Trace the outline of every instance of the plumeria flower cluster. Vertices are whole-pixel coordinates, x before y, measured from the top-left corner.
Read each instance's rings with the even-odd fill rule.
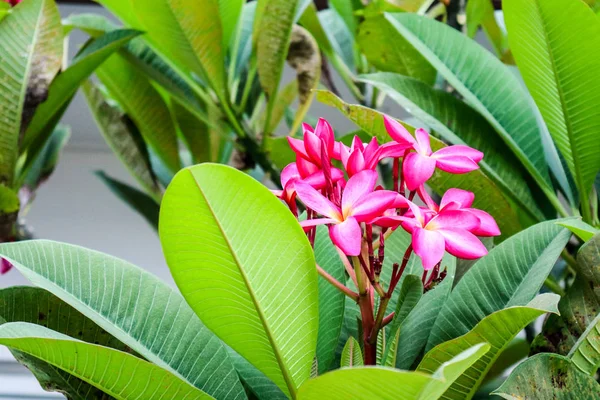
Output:
[[[313,243],[316,225],[323,224],[328,226],[331,240],[346,256],[363,258],[370,275],[378,266],[372,245],[382,245],[385,237],[395,229],[402,228],[412,235],[412,250],[419,256],[426,271],[438,267],[445,251],[459,258],[475,259],[485,255],[487,250],[476,236],[495,236],[500,234],[497,224],[487,212],[470,207],[474,199],[473,193],[459,189],[450,189],[443,196],[438,206],[427,193],[424,186],[437,169],[454,174],[463,174],[477,169],[484,155],[475,149],[461,145],[448,146],[432,152],[429,134],[423,129],[417,129],[414,138],[402,124],[384,115],[385,127],[392,141],[380,145],[375,137],[368,143],[363,143],[357,135],[349,147],[335,140],[333,129],[326,120],[320,119],[315,128],[303,124],[304,139],[288,138],[290,146],[296,155],[296,161],[288,165],[282,172],[282,190],[275,193],[290,206],[290,210],[298,217],[297,199],[307,209],[307,218],[300,222]],[[389,158],[393,159],[394,190],[386,190],[377,184],[379,162]],[[414,201],[417,195],[426,206],[419,206]],[[379,241],[373,241],[374,231],[379,232]]]

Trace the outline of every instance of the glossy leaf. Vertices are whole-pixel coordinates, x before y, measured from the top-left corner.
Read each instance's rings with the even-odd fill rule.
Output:
[[[536,398],[564,400],[577,398],[600,398],[600,385],[591,377],[579,372],[568,358],[555,354],[545,353],[533,356],[516,367],[506,380],[493,394],[509,400],[524,398]]]
[[[287,400],[288,398],[276,384],[257,369],[243,357],[230,348],[228,348],[230,357],[241,380],[244,384],[258,399]]]
[[[158,366],[134,356],[120,351],[80,341],[38,325],[21,322],[16,322],[0,325],[0,343],[22,352],[38,358],[76,376],[118,399],[126,400],[135,396],[146,399],[211,399],[212,397]]]
[[[0,324],[7,322],[26,322],[36,324],[82,341],[116,349],[125,352],[130,352],[131,350],[78,311],[47,291],[39,288],[29,287],[11,287],[0,291]],[[74,400],[105,399],[107,395],[103,391],[60,369],[37,358],[18,351],[11,350],[16,359],[33,373],[43,388],[48,391],[59,391]]]
[[[19,154],[19,140],[36,108],[45,98],[49,85],[61,66],[63,46],[62,28],[58,8],[53,0],[31,0],[18,5],[0,22],[0,52],[2,59],[0,66],[0,81],[2,85],[0,91],[0,105],[3,120],[0,126],[0,151],[3,155],[0,165],[0,177],[3,182],[10,186],[13,182],[17,158]]]
[[[216,398],[244,398],[244,391],[237,378],[235,371],[223,345],[210,330],[205,327],[178,292],[151,274],[120,259],[80,247],[51,241],[36,240],[0,244],[0,254],[7,259],[27,278],[34,284],[51,292],[73,307],[149,361],[171,372]]]
[[[360,25],[360,29],[357,41],[362,51],[367,58],[378,70],[383,71],[393,72],[412,77],[430,85],[434,83],[436,76],[436,72],[434,68],[427,59],[414,46],[397,31],[393,24],[393,18],[390,13],[368,18]]]
[[[105,85],[110,94],[125,111],[134,122],[147,145],[172,172],[178,171],[180,167],[177,138],[172,118],[167,105],[159,93],[152,85],[148,79],[142,75],[120,55],[113,55],[96,70],[96,74],[101,82]]]
[[[316,353],[318,362],[319,373],[323,373],[329,370],[335,356],[335,351],[342,327],[345,302],[345,295],[324,279],[320,277],[318,282],[319,298],[319,324],[317,345],[317,349]],[[329,236],[326,226],[319,226],[316,233],[314,249],[315,258],[318,265],[337,280],[343,282],[346,278],[346,272],[339,255]]]
[[[538,292],[571,235],[568,230],[559,226],[553,221],[547,221],[535,225],[517,234],[498,245],[476,263],[456,286],[444,304],[426,345],[428,350],[441,343],[465,334],[488,315],[508,307],[526,305]]]
[[[534,352],[546,351],[567,355],[572,358],[577,368],[590,374],[594,373],[600,364],[600,354],[597,350],[600,337],[598,330],[598,312],[600,308],[600,234],[597,234],[580,248],[577,258],[577,276],[559,303],[560,316],[551,316],[545,323],[541,333],[531,345]]]
[[[391,349],[394,342],[393,338],[395,338],[398,332],[401,332],[401,326],[406,318],[418,303],[423,293],[423,285],[421,281],[421,278],[415,275],[409,275],[404,278],[399,292],[393,319],[390,325],[389,333],[387,333],[388,337],[393,339],[387,342],[382,357],[382,359],[387,361],[391,350],[396,358],[396,349]],[[395,363],[391,366],[395,367]]]
[[[599,230],[588,224],[579,219],[569,219],[567,220],[563,220],[560,222],[558,224],[568,229],[585,242],[591,239],[596,234],[600,233],[600,230]]]
[[[443,363],[451,359],[477,343],[489,343],[489,350],[462,374],[456,377],[456,381],[443,392],[442,399],[471,399],[490,368],[498,356],[502,348],[509,344],[516,335],[526,326],[540,316],[547,312],[558,313],[557,306],[560,296],[553,294],[543,294],[531,301],[528,305],[509,307],[491,314],[484,318],[470,331],[464,335],[449,341],[444,342],[435,347],[427,353],[419,365],[417,371],[432,373]]]
[[[437,170],[427,184],[438,194],[442,194],[448,189],[458,187],[465,190],[472,191],[475,195],[474,207],[485,210],[493,216],[497,221],[504,237],[508,237],[520,230],[518,219],[498,188],[480,169],[463,175],[454,175]],[[380,144],[391,140],[385,128],[382,114],[372,109],[363,106],[346,103],[330,92],[319,90],[316,99],[325,104],[336,108],[349,119],[368,134],[377,137]],[[431,136],[431,146],[434,151],[446,146],[439,140]],[[415,129],[404,123],[404,125],[410,131]]]
[[[133,30],[116,30],[100,36],[91,42],[79,53],[70,66],[53,80],[49,88],[48,97],[38,108],[25,134],[21,148],[26,150],[30,165],[40,151],[78,89],[83,83],[94,71],[100,65],[111,55],[141,33]]]
[[[309,376],[316,348],[318,324],[318,283],[313,252],[300,225],[286,207],[267,189],[248,175],[227,166],[212,164],[204,164],[182,170],[172,181],[162,201],[159,230],[165,256],[174,278],[187,301],[205,324],[226,343],[272,380],[285,392],[293,395],[297,389]]]
[[[600,169],[600,143],[597,139],[597,133],[600,128],[600,115],[592,111],[600,107],[600,83],[597,78],[600,71],[600,61],[594,55],[600,44],[600,25],[594,12],[581,1],[575,0],[562,1],[558,0],[531,1],[511,0],[504,5],[505,16],[511,48],[523,77],[547,125],[548,129],[574,177],[582,199],[584,217],[589,215],[587,203],[595,177]],[[574,21],[580,29],[572,29]]]
[[[440,22],[413,14],[403,13],[388,17],[398,32],[431,62],[434,66],[463,97],[473,107],[491,123],[514,153],[520,160],[542,189],[551,190],[550,179],[535,114],[527,93],[513,74],[491,53],[458,31]]]
[[[520,166],[519,162],[511,153],[509,149],[488,121],[473,109],[449,93],[434,89],[420,81],[397,74],[389,73],[377,73],[362,76],[361,80],[375,86],[385,93],[417,118],[426,124],[438,135],[448,143],[466,145],[477,149],[485,154],[484,159],[479,163],[480,167],[501,190],[506,197],[514,202],[534,220],[539,222],[545,218],[537,206],[526,180],[526,174]]]
[[[362,351],[359,343],[354,337],[350,336],[347,341],[342,351],[340,365],[341,368],[348,367],[364,366]]]

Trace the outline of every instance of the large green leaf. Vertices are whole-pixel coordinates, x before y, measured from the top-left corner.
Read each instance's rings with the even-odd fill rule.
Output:
[[[467,33],[469,37],[474,38],[476,36],[479,26],[481,26],[499,58],[503,56],[508,44],[505,33],[502,31],[497,22],[494,13],[494,8],[492,0],[472,0],[467,3],[466,11],[467,25]]]
[[[166,61],[173,62],[189,79],[193,73],[210,84],[222,102],[227,102],[227,95],[224,58],[225,52],[222,42],[222,30],[218,0],[206,0],[201,2],[193,0],[131,0],[131,5],[135,10],[135,17],[145,31],[149,42],[159,53],[166,57]],[[100,3],[107,5],[109,9],[114,10],[115,0],[100,0]],[[129,25],[133,22],[123,18],[123,12],[115,13]]]
[[[47,291],[39,288],[29,287],[11,287],[0,291],[0,324],[7,322],[25,322],[37,324],[82,341],[116,349],[122,351],[129,352],[128,347],[116,339],[75,309]],[[20,363],[26,366],[36,377],[44,389],[50,391],[59,391],[67,395],[69,399],[77,400],[100,399],[106,398],[106,394],[102,391],[72,375],[52,365],[19,351],[12,350],[13,354]]]
[[[287,393],[293,396],[302,382],[309,378],[317,343],[318,319],[318,283],[313,252],[300,225],[286,207],[262,185],[251,177],[230,167],[216,164],[203,164],[180,171],[168,187],[162,202],[159,227],[160,236],[167,262],[181,291],[190,305],[206,325],[227,344],[243,356]]]
[[[510,238],[494,248],[468,271],[454,289],[444,304],[429,338],[427,349],[430,349],[438,344],[467,333],[486,316],[508,307],[526,305],[538,292],[571,235],[568,230],[555,224],[555,220],[537,224]]]
[[[244,384],[246,388],[250,390],[259,399],[282,400],[287,400],[288,398],[274,382],[268,378],[261,372],[257,369],[243,357],[228,347],[230,359],[231,358],[241,380]]]
[[[394,27],[392,22],[394,18],[389,15],[385,14],[366,19],[360,26],[360,31],[357,39],[362,51],[370,62],[379,70],[393,72],[412,77],[420,80],[430,85],[435,81],[436,75],[436,71],[430,63],[409,41],[402,37]]]
[[[61,117],[81,84],[92,74],[94,70],[112,54],[132,39],[140,34],[140,32],[131,30],[117,30],[100,36],[87,45],[81,53],[77,55],[72,65],[55,78],[49,89],[48,97],[38,108],[25,133],[21,147],[26,150],[29,162],[35,158],[53,131],[55,125]]]
[[[600,25],[597,17],[589,7],[579,0],[510,0],[503,4],[511,48],[523,77],[548,127],[549,131],[575,179],[581,198],[584,218],[590,219],[588,200],[594,180],[600,168],[600,142],[596,139],[600,126],[600,114],[596,111],[600,106],[600,83],[597,78],[600,73],[600,61],[595,55],[600,45]],[[579,29],[573,29],[573,24],[577,25]]]
[[[593,238],[594,235],[600,233],[600,230],[599,230],[588,224],[579,219],[569,219],[559,222],[558,224],[567,228],[577,236],[584,241],[587,241]]]
[[[491,123],[540,186],[551,196],[551,184],[535,113],[527,93],[518,80],[494,55],[458,31],[440,22],[413,14],[392,14],[388,18],[400,34],[414,46],[448,81],[465,99]]]
[[[450,188],[459,188],[473,192],[475,196],[474,207],[482,209],[494,216],[498,223],[504,237],[508,237],[520,230],[520,226],[516,215],[505,199],[497,186],[479,169],[468,174],[456,175],[437,170],[427,184],[440,195]],[[336,108],[345,115],[360,128],[370,135],[377,137],[380,144],[391,140],[385,128],[382,114],[372,109],[363,106],[346,103],[330,92],[318,90],[316,99],[325,104]],[[439,139],[431,137],[431,147],[435,151],[446,146]],[[403,124],[410,131],[414,131],[413,127]]]
[[[441,399],[470,399],[474,395],[485,376],[501,352],[523,328],[540,316],[547,312],[558,313],[557,306],[560,296],[553,294],[542,294],[526,306],[509,307],[489,315],[483,319],[468,333],[460,337],[440,344],[428,352],[418,366],[417,371],[432,373],[439,368],[441,364],[450,360],[475,344],[484,342],[490,344],[490,350],[459,376],[454,383],[448,387]]]
[[[520,399],[548,399],[565,400],[578,398],[583,399],[592,399],[600,397],[600,385],[591,377],[579,372],[568,358],[555,354],[546,353],[536,355],[518,365],[502,385],[492,393],[509,400]]]
[[[244,0],[218,0],[218,7],[221,20],[223,47],[225,50],[229,47],[234,33],[238,24],[242,11]]]
[[[173,120],[167,105],[159,93],[147,78],[142,75],[127,61],[120,54],[115,54],[108,59],[96,70],[96,74],[111,95],[125,111],[134,122],[147,145],[173,173],[180,169],[180,164],[176,131],[175,130]]]
[[[179,293],[151,274],[120,259],[80,247],[51,241],[35,240],[34,241],[0,244],[0,254],[7,259],[27,278],[37,286],[46,289],[73,307],[149,361],[173,373],[216,398],[244,398],[244,392],[224,347],[211,331],[203,325]]]
[[[218,156],[215,152],[211,142],[210,130],[207,124],[200,120],[192,113],[177,101],[171,102],[171,108],[175,118],[182,137],[190,152],[194,164],[209,161],[216,161]]]
[[[308,399],[312,400],[323,399],[339,400],[354,399],[395,400],[424,400],[435,399],[466,370],[489,350],[488,344],[479,343],[461,353],[444,363],[431,375],[418,372],[412,372],[380,367],[364,367],[340,369],[311,380],[306,383],[301,387],[298,398],[302,400]]]
[[[317,355],[319,372],[323,373],[329,369],[335,356],[335,351],[342,327],[345,302],[345,295],[323,278],[319,278],[318,289],[319,287],[319,324],[317,346]],[[340,282],[344,282],[346,278],[346,272],[339,255],[329,236],[326,226],[318,226],[316,234],[314,248],[315,259],[318,265]]]
[[[52,132],[45,145],[39,153],[25,177],[23,186],[28,188],[31,191],[35,191],[53,172],[58,163],[60,155],[71,135],[71,130],[68,126],[62,125],[58,125]],[[23,201],[22,208],[26,207],[27,203]]]
[[[35,324],[18,322],[0,325],[0,343],[22,352],[38,358],[65,371],[98,388],[117,399],[127,400],[135,397],[147,399],[211,399],[212,397],[177,377],[168,371],[130,354],[109,348],[80,341]]]
[[[45,99],[49,85],[61,66],[63,46],[63,37],[59,11],[53,0],[30,0],[16,6],[0,23],[0,52],[2,59],[0,66],[0,108],[3,120],[0,126],[0,151],[2,155],[0,162],[0,181],[9,186],[12,185],[15,171],[15,166],[19,152],[19,140],[34,112],[36,107]]]
[[[262,87],[268,97],[267,110],[267,127],[270,126],[270,115],[274,106],[288,50],[295,15],[298,4],[298,0],[265,0],[266,5],[258,27],[258,32],[256,53],[258,74],[260,81]]]
[[[545,218],[538,208],[528,185],[525,179],[525,175],[518,161],[487,120],[473,109],[449,93],[434,89],[420,81],[394,73],[376,73],[362,76],[361,80],[377,87],[416,117],[433,129],[444,140],[452,144],[468,145],[479,150],[485,154],[484,158],[479,164],[481,168],[494,182],[502,191],[505,196],[515,203],[533,219],[539,222]]]
[[[598,344],[600,337],[598,330],[600,303],[600,234],[598,234],[580,248],[577,258],[577,276],[559,303],[560,316],[551,316],[545,323],[541,333],[533,343],[533,352],[545,351],[571,356],[577,368],[589,374],[593,374],[600,364],[600,354]]]
[[[148,151],[139,132],[136,128],[118,108],[110,104],[109,99],[89,80],[82,86],[88,105],[102,135],[109,146],[133,176],[143,188],[156,198],[160,197],[160,190],[157,184],[150,162]]]

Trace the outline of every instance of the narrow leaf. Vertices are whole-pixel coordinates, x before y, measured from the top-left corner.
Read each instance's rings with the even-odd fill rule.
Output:
[[[340,365],[342,367],[349,367],[362,366],[364,365],[362,353],[359,342],[353,337],[349,337],[343,350]]]

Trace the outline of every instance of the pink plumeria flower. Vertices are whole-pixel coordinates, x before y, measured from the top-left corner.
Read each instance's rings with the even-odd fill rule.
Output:
[[[7,260],[3,258],[1,258],[0,261],[0,275],[6,274],[8,272],[13,268],[13,265]]]
[[[323,189],[327,184],[327,182],[323,171],[318,171],[305,178],[302,178],[298,170],[296,163],[291,163],[284,168],[281,173],[281,181],[283,190],[272,190],[273,193],[279,198],[287,203],[290,208],[294,211],[296,210],[295,203],[296,193],[295,186],[297,182],[302,181],[308,184],[318,190]],[[330,168],[332,181],[334,183],[344,178],[344,173],[337,168]]]
[[[374,136],[368,144],[363,143],[359,137],[355,136],[350,147],[340,144],[340,157],[346,171],[350,177],[359,172],[365,170],[375,170],[379,161],[384,158],[389,157],[398,157],[402,155],[406,147],[396,143],[392,142],[379,146],[377,139]]]
[[[459,189],[453,188],[446,191],[441,200],[438,212],[442,212],[445,210],[459,210],[468,212],[478,218],[480,224],[470,232],[477,236],[486,237],[497,236],[501,234],[500,230],[494,218],[485,211],[473,208],[471,206],[474,200],[474,194],[471,192]]]
[[[296,183],[296,192],[301,201],[309,208],[326,218],[308,220],[301,223],[303,227],[309,227],[321,224],[330,224],[329,231],[332,242],[346,254],[350,256],[358,256],[361,251],[362,237],[361,222],[370,223],[374,218],[378,217],[386,210],[393,207],[397,203],[401,203],[406,200],[396,192],[384,190],[373,191],[378,176],[375,171],[367,170],[358,173],[349,179],[342,194],[340,207],[333,203],[307,183],[301,181]]]
[[[314,130],[310,125],[303,123],[303,129],[304,135],[303,140],[288,137],[288,143],[297,156],[296,162],[300,174],[305,177],[314,173],[322,168],[322,150],[325,150],[326,159],[340,159],[340,144],[335,141],[333,130],[330,124],[325,119],[320,118]]]
[[[407,154],[403,161],[403,174],[407,188],[412,191],[416,189],[427,181],[433,174],[436,167],[443,171],[456,174],[460,174],[469,172],[478,169],[478,163],[483,159],[483,153],[470,147],[463,145],[456,145],[445,147],[433,153],[431,149],[429,135],[425,130],[420,128],[416,130],[415,134],[416,140],[399,122],[384,115],[384,122],[389,135],[398,143],[403,144],[415,151]]]
[[[409,202],[413,217],[396,217],[403,220],[402,227],[408,232],[412,234],[412,245],[415,252],[421,259],[425,270],[429,270],[441,261],[445,251],[459,258],[466,259],[477,259],[487,254],[487,249],[471,231],[475,230],[479,225],[479,220],[475,215],[467,211],[452,209],[442,209],[439,213],[425,212],[413,203]]]
[[[8,3],[13,7],[20,3],[23,0],[6,0],[4,1]]]

